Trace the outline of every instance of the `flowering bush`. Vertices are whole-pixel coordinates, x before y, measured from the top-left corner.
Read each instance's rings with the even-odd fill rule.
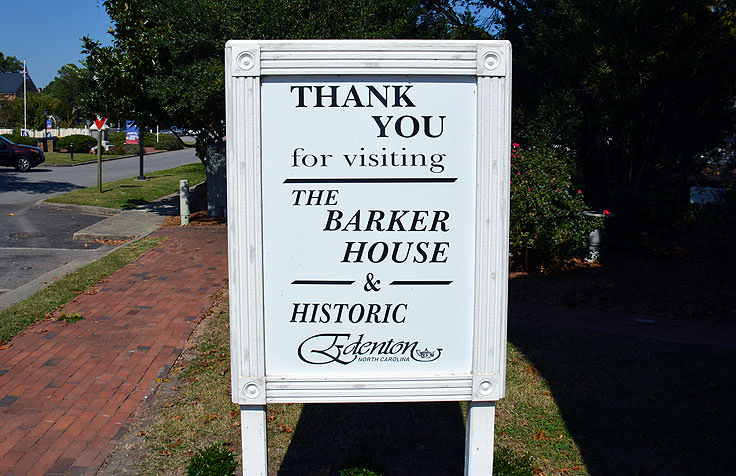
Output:
[[[585,208],[582,191],[572,186],[572,161],[566,159],[564,151],[547,146],[534,145],[525,149],[514,143],[511,154],[511,193],[510,250],[516,263],[526,269],[539,266],[553,259],[568,259],[578,255],[582,255],[587,247],[587,237],[593,228],[599,227],[601,223],[583,216]]]

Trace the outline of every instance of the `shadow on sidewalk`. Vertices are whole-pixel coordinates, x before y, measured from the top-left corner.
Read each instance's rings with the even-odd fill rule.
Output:
[[[454,402],[441,403],[381,404],[308,404],[304,406],[292,440],[278,474],[282,476],[302,476],[312,474],[337,475],[340,468],[356,466],[368,467],[386,475],[403,474],[462,474],[464,463],[464,426],[462,413],[459,404]]]
[[[736,380],[732,364],[736,361],[736,351],[722,348],[668,343],[543,326],[523,319],[509,319],[509,339],[533,364],[549,385],[564,420],[582,455],[591,475],[696,475],[733,473],[733,429],[736,422]]]

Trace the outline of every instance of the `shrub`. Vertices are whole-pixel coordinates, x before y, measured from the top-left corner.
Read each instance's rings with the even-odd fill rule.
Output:
[[[234,475],[237,467],[233,453],[222,445],[222,443],[217,443],[199,451],[197,454],[192,457],[187,468],[187,476],[229,476]]]
[[[569,259],[586,249],[587,238],[591,230],[601,226],[600,220],[592,220],[583,216],[583,212],[586,208],[582,191],[572,185],[572,162],[563,149],[539,143],[523,148],[514,142],[512,151],[511,168],[511,185],[510,250],[516,263],[526,269],[534,268],[555,259]]]
[[[156,149],[169,151],[172,150],[178,150],[184,148],[184,144],[178,137],[173,134],[159,134],[159,141],[153,143]],[[152,138],[155,142],[155,135],[152,135]],[[144,142],[149,142],[145,139],[144,137]]]
[[[156,142],[156,133],[146,133],[144,136],[144,147],[154,147],[158,150],[176,150],[184,148],[184,145],[179,138],[172,134],[159,134],[159,141]],[[109,134],[108,139],[110,143],[116,146],[122,146],[137,147],[137,145],[125,144],[126,136],[126,132],[122,131]]]
[[[362,468],[346,468],[340,470],[339,473],[340,476],[382,476],[381,474],[368,469]]]
[[[11,135],[2,135],[6,138],[14,143],[22,145],[37,146],[37,139],[31,137],[18,135],[16,133]]]
[[[535,466],[529,456],[519,456],[509,449],[505,448],[500,448],[494,453],[493,470],[494,476],[535,476]]]
[[[82,153],[87,152],[97,145],[97,139],[91,136],[79,134],[70,135],[62,137],[57,141],[56,146],[59,150],[65,149],[69,150],[70,144],[74,144],[74,151]]]

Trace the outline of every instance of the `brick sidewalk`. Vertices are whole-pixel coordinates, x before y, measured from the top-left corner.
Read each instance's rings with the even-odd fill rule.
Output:
[[[153,235],[168,237],[167,241],[64,306],[67,313],[79,312],[85,319],[72,323],[48,320],[39,323],[12,339],[9,347],[0,351],[0,475],[93,475],[128,428],[131,416],[144,406],[145,400],[155,387],[155,379],[166,375],[183,349],[199,317],[211,306],[210,296],[222,288],[227,279],[227,235],[225,225],[211,227],[164,227]]]

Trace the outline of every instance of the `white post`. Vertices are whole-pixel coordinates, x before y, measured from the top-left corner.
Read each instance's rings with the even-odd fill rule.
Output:
[[[493,465],[494,432],[495,412],[495,402],[468,402],[466,430],[465,476],[484,475],[492,475]]]
[[[184,226],[189,224],[190,213],[189,192],[189,184],[188,180],[182,179],[180,182],[180,209],[181,225]]]
[[[267,476],[267,440],[266,417],[266,405],[241,405],[241,426],[242,448],[243,476]]]

